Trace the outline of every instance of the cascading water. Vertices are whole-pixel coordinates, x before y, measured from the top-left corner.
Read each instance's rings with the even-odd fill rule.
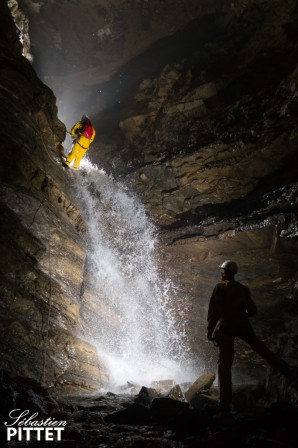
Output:
[[[110,316],[97,323],[97,346],[100,357],[104,360],[110,373],[111,387],[132,381],[142,385],[150,385],[150,381],[171,378],[177,382],[193,380],[192,373],[186,369],[187,347],[184,331],[178,328],[173,307],[172,300],[175,289],[171,281],[162,279],[156,260],[155,246],[156,236],[155,228],[146,215],[144,207],[137,198],[125,188],[89,162],[84,160],[81,165],[82,169],[76,173],[79,184],[79,198],[82,204],[82,214],[87,225],[91,243],[88,256],[92,276],[96,279],[96,290],[98,290],[98,307],[104,302]]]

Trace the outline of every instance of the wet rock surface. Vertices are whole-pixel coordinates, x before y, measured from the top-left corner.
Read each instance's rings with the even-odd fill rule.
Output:
[[[144,390],[137,395],[129,393],[116,394],[111,392],[94,394],[90,396],[58,396],[42,388],[38,383],[21,378],[9,379],[2,371],[1,376],[1,435],[2,446],[6,448],[24,446],[23,442],[15,440],[7,441],[4,422],[11,422],[9,415],[12,409],[30,410],[27,418],[36,413],[35,420],[44,421],[50,417],[52,421],[66,422],[62,434],[61,441],[52,441],[50,446],[100,448],[117,447],[214,447],[234,446],[261,447],[295,447],[298,434],[296,422],[298,414],[297,406],[279,400],[271,405],[264,406],[261,399],[266,395],[264,385],[246,386],[246,392],[234,390],[234,399],[237,406],[233,412],[226,412],[219,408],[216,401],[202,403],[194,408],[187,403],[167,398],[151,388],[151,400],[145,405],[137,402]],[[36,441],[33,436],[25,445],[29,447],[45,446],[50,442]],[[201,393],[212,394],[212,389],[206,389]],[[242,398],[251,396],[251,402]]]
[[[39,80],[28,60],[24,58],[12,18],[5,1],[0,3],[2,23],[0,48],[1,52],[1,116],[5,117],[0,132],[2,141],[1,150],[1,235],[0,243],[1,257],[0,267],[1,277],[1,366],[13,374],[32,379],[60,389],[94,391],[106,381],[106,373],[93,346],[76,335],[78,328],[86,326],[80,315],[80,289],[83,279],[86,254],[84,237],[86,230],[81,214],[71,198],[74,186],[67,182],[61,166],[61,142],[65,137],[65,126],[58,118],[55,98],[51,90]]]

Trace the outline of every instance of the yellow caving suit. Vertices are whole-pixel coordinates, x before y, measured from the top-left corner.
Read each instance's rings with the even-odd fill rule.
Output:
[[[76,130],[80,128],[83,124],[81,122],[77,122],[73,127],[71,130],[71,134],[72,138],[77,138],[73,146],[72,150],[67,157],[67,158],[65,162],[68,166],[75,158],[73,168],[75,171],[78,167],[80,163],[82,158],[88,149],[90,145],[93,141],[95,137],[95,131],[93,127],[93,133],[91,139],[88,138],[81,134],[80,133],[76,134]]]
[[[223,404],[229,404],[232,400],[232,383],[231,370],[234,357],[234,341],[235,337],[240,338],[249,344],[251,348],[267,361],[271,367],[282,372],[285,368],[285,362],[276,356],[266,346],[255,334],[248,318],[257,312],[257,306],[251,298],[249,288],[234,280],[229,281],[224,280],[216,285],[210,300],[208,314],[208,325],[207,330],[210,338],[219,320],[219,327],[215,337],[219,347],[218,374],[220,393],[220,402]]]

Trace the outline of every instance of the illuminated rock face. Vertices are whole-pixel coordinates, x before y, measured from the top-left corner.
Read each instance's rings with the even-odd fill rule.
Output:
[[[85,252],[83,237],[85,229],[80,213],[69,199],[71,186],[66,184],[62,169],[56,176],[57,162],[61,165],[59,154],[60,142],[65,138],[65,127],[57,118],[57,110],[53,94],[37,77],[30,64],[21,54],[21,49],[7,7],[1,4],[1,15],[4,19],[1,31],[1,55],[3,64],[1,71],[1,114],[3,121],[1,128],[1,160],[1,338],[2,344],[1,367],[12,374],[32,378],[49,386],[65,392],[95,390],[107,382],[106,374],[94,347],[77,336],[85,325],[80,316],[80,289],[84,272]]]
[[[115,175],[125,175],[142,197],[149,214],[155,218],[160,230],[160,262],[164,272],[177,281],[185,307],[177,312],[187,331],[192,349],[205,362],[215,367],[216,350],[206,343],[206,318],[208,302],[213,287],[219,279],[219,265],[226,259],[234,259],[239,265],[239,279],[249,286],[260,310],[254,322],[257,333],[290,361],[294,363],[297,340],[297,186],[297,12],[296,1],[262,2],[261,8],[254,1],[240,2],[211,2],[205,11],[193,10],[190,18],[213,25],[214,34],[208,35],[186,59],[159,61],[159,66],[142,80],[136,76],[127,97],[110,103],[107,93],[102,105],[95,93],[100,88],[118,86],[112,74],[158,39],[167,36],[169,47],[175,40],[174,31],[187,25],[187,19],[173,8],[165,27],[160,27],[165,11],[155,20],[152,12],[143,10],[145,4],[156,6],[156,2],[135,2],[139,15],[115,2],[92,11],[100,16],[93,41],[89,44],[83,31],[75,37],[74,28],[87,25],[76,12],[80,2],[69,3],[69,7],[52,2],[39,8],[32,2],[19,2],[30,17],[32,47],[37,67],[57,94],[62,108],[68,93],[79,117],[86,105],[92,105],[97,136],[89,157]],[[47,381],[57,387],[91,390],[106,382],[105,372],[93,348],[74,335],[77,328],[85,335],[89,330],[79,311],[89,306],[86,314],[91,314],[96,301],[91,291],[83,305],[78,291],[84,280],[85,247],[86,229],[79,210],[75,207],[72,186],[66,184],[60,165],[58,142],[64,138],[64,127],[57,119],[52,93],[38,81],[30,66],[20,59],[13,28],[8,27],[4,47],[14,51],[6,54],[8,92],[14,107],[7,108],[12,119],[6,121],[4,135],[12,135],[10,122],[19,122],[8,150],[2,147],[5,198],[3,207],[4,233],[10,236],[2,242],[3,251],[10,254],[2,268],[5,281],[4,319],[5,349],[4,366],[12,371],[41,379],[47,365]],[[68,70],[56,79],[54,65],[60,70],[61,54],[66,57]],[[245,378],[250,379],[248,373],[242,371],[249,365],[238,355],[236,365]],[[129,36],[136,35],[140,26],[137,17],[147,21],[135,45]],[[261,365],[260,359],[245,351],[243,357]],[[71,17],[72,28],[59,24],[63,17]],[[118,37],[123,20],[131,29]],[[50,287],[56,292],[50,315]],[[39,23],[44,20],[44,34],[38,39]],[[187,8],[199,8],[195,2],[188,2]],[[152,64],[154,53],[149,53],[147,64]],[[50,223],[45,209],[52,211]],[[82,376],[79,384],[76,379],[78,370]],[[43,56],[48,61],[44,67],[41,62]],[[46,352],[46,363],[39,357]],[[129,69],[126,73],[134,73],[132,64]],[[84,14],[89,17],[89,5]],[[124,17],[134,17],[131,23]],[[18,348],[20,337],[23,345]]]

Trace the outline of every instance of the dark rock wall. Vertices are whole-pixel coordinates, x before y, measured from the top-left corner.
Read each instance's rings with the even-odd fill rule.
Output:
[[[79,212],[69,198],[72,186],[67,184],[62,169],[57,170],[57,161],[61,167],[59,153],[65,134],[65,127],[57,118],[56,102],[53,93],[37,77],[30,63],[22,55],[22,50],[6,3],[1,0],[1,87],[1,111],[2,123],[0,131],[1,137],[1,262],[0,266],[1,274],[1,367],[12,374],[32,378],[48,386],[68,392],[74,390],[92,391],[106,382],[105,372],[101,365],[94,347],[76,336],[77,328],[84,325],[79,319],[80,299],[79,295],[85,263],[84,234],[86,230]]]
[[[178,64],[165,66],[158,77],[143,80],[129,107],[130,115],[119,123],[126,139],[122,158],[117,159],[119,172],[135,171],[129,176],[142,194],[148,209],[155,217],[162,230],[163,242],[161,249],[165,268],[181,280],[181,295],[185,294],[185,310],[182,315],[187,321],[191,345],[203,357],[212,361],[212,352],[205,342],[205,331],[207,307],[212,288],[219,278],[218,267],[224,259],[234,259],[240,266],[238,279],[249,285],[260,312],[253,320],[257,332],[275,350],[289,358],[290,362],[297,363],[295,352],[297,343],[297,224],[297,185],[298,138],[297,115],[297,49],[296,26],[298,9],[295,1],[251,4],[241,16],[225,17],[224,25],[215,22],[214,35],[196,50],[193,57]],[[258,357],[252,356],[255,362],[262,363]]]

